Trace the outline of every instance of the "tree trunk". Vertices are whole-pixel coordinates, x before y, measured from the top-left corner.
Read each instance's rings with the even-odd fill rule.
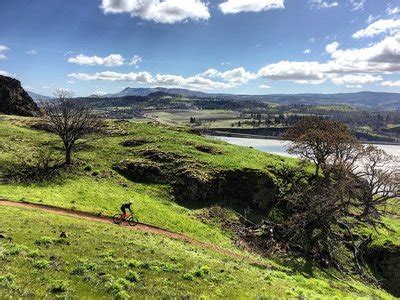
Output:
[[[65,157],[65,164],[67,165],[71,165],[71,148],[69,147],[66,148]]]
[[[65,149],[65,164],[67,165],[71,165],[72,163],[71,153],[72,154],[73,143],[64,143]]]

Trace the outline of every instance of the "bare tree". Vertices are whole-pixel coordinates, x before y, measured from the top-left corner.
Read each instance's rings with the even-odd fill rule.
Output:
[[[383,150],[371,145],[365,147],[362,159],[355,173],[356,176],[360,179],[362,191],[363,191],[361,201],[362,211],[360,215],[360,218],[374,225],[381,216],[387,213],[386,208],[389,200],[394,200],[400,198],[400,174],[399,161],[397,161],[395,157],[389,155]]]
[[[65,164],[68,165],[72,164],[71,155],[72,151],[77,140],[82,138],[91,133],[98,132],[104,127],[104,119],[95,112],[90,106],[81,101],[76,100],[72,98],[72,92],[61,89],[54,92],[54,94],[57,99],[58,100],[46,102],[43,106],[45,112],[44,117],[47,119],[51,126],[52,131],[59,135],[63,143],[65,151]]]

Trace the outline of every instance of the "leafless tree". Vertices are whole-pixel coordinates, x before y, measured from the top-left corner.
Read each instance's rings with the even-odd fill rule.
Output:
[[[68,165],[72,164],[71,155],[76,141],[91,133],[98,132],[104,127],[104,119],[99,115],[88,105],[81,101],[73,99],[71,91],[61,89],[54,92],[54,94],[57,99],[54,101],[49,101],[43,104],[44,112],[44,116],[51,126],[52,131],[56,133],[61,139],[63,143],[65,151],[65,164]]]
[[[400,196],[400,170],[399,166],[400,162],[394,157],[389,155],[383,150],[371,145],[369,145],[364,148],[364,152],[358,168],[355,172],[355,175],[360,179],[362,191],[361,203],[362,209],[360,216],[360,218],[374,225],[380,216],[384,215],[391,211],[387,211],[387,205],[390,200],[396,201]]]

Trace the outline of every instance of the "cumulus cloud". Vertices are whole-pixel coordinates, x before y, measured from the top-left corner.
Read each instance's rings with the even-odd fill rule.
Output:
[[[7,57],[3,54],[0,53],[0,61],[3,60],[7,59]]]
[[[381,81],[382,77],[376,75],[400,71],[400,36],[394,36],[388,37],[381,41],[364,48],[342,49],[339,48],[339,43],[334,43],[327,45],[326,50],[330,55],[331,59],[325,62],[307,61],[300,62],[294,61],[284,61],[264,66],[258,73],[259,76],[267,79],[289,81],[300,83],[317,84],[322,83],[327,80],[331,80],[337,84],[364,84]]]
[[[386,81],[381,83],[382,86],[393,87],[400,87],[400,81]]]
[[[338,48],[340,44],[339,43],[335,41],[336,42],[331,43],[327,45],[326,44],[325,51],[330,54],[336,51]]]
[[[339,6],[339,3],[335,1],[334,2],[330,2],[321,0],[310,0],[310,2],[311,8],[320,9],[327,8],[331,8]]]
[[[264,89],[270,89],[271,87],[271,86],[264,84],[262,85],[260,85],[259,88]]]
[[[284,0],[227,0],[219,5],[219,9],[225,14],[234,14],[244,12],[259,12],[274,9],[284,9]]]
[[[181,87],[191,88],[194,89],[209,90],[228,89],[237,86],[238,83],[232,82],[222,82],[214,81],[208,78],[206,78],[200,74],[188,77],[184,77],[179,75],[161,74],[154,76],[148,72],[128,73],[122,73],[106,71],[107,72],[99,72],[94,74],[80,73],[74,73],[67,75],[70,77],[75,79],[89,81],[93,80],[110,81],[132,82],[137,83],[158,86]]]
[[[305,49],[303,52],[303,54],[310,54],[311,53],[311,49]]]
[[[384,33],[388,33],[393,34],[399,31],[400,27],[400,19],[381,19],[371,24],[366,28],[358,31],[351,36],[356,39],[371,37]]]
[[[298,83],[303,83],[316,84],[321,83],[326,80],[320,64],[317,62],[302,62],[280,61],[280,62],[268,65],[260,69],[257,76],[274,80],[291,81]]]
[[[159,23],[166,23],[171,24],[184,21],[189,19],[198,20],[206,20],[210,18],[210,15],[207,4],[200,0],[149,0],[145,1],[141,0],[102,0],[102,5],[100,6],[103,10],[105,14],[129,13],[133,17],[139,17],[145,20],[153,21]]]
[[[112,67],[119,66],[123,65],[125,60],[120,54],[112,54],[106,57],[91,56],[91,57],[81,54],[80,54],[75,57],[68,58],[68,62],[73,63],[80,65],[91,65],[89,66],[103,65],[108,67]]]
[[[368,84],[378,82],[383,80],[384,79],[380,76],[374,76],[369,74],[363,75],[357,75],[350,74],[340,77],[336,77],[332,78],[332,82],[337,85],[353,85]]]
[[[256,74],[246,71],[243,67],[239,67],[234,69],[223,72],[221,72],[215,69],[210,69],[206,70],[203,74],[200,74],[205,77],[218,78],[222,79],[224,81],[232,83],[243,84],[247,83],[250,80],[255,78]]]

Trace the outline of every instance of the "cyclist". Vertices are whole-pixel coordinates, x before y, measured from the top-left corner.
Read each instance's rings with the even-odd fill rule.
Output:
[[[131,201],[130,201],[126,203],[122,204],[120,208],[123,214],[122,213],[122,218],[125,219],[127,214],[127,210],[129,210],[130,213],[133,214],[131,207],[131,206],[133,203],[132,199]]]

